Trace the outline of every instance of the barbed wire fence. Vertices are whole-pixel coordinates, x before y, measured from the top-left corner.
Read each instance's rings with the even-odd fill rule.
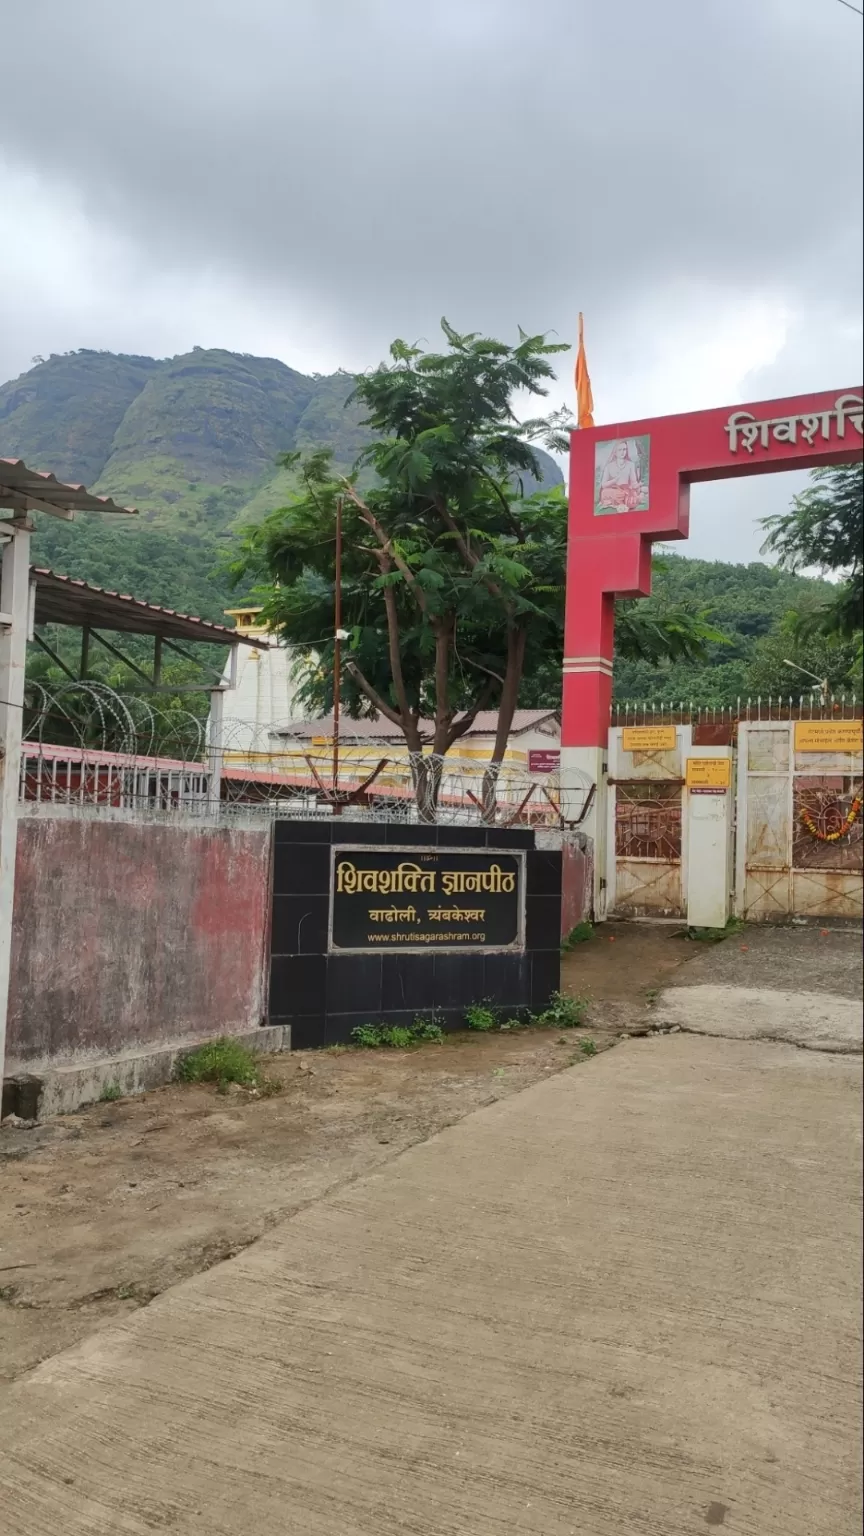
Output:
[[[354,819],[559,828],[565,821],[578,822],[590,802],[591,782],[585,775],[571,776],[563,806],[559,772],[531,773],[519,753],[493,770],[482,755],[411,753],[400,743],[351,740],[350,724],[339,746],[338,774],[334,783],[333,740],[314,738],[308,742],[225,715],[215,741],[210,723],[176,701],[118,692],[101,682],[69,682],[47,688],[41,683],[27,684],[19,798],[28,806],[93,808],[107,812],[169,812],[228,817],[239,813],[286,817],[343,815]]]
[[[488,758],[467,748],[439,757],[409,753],[403,743],[352,739],[350,720],[341,739],[336,782],[332,738],[299,739],[278,726],[255,726],[226,714],[216,741],[210,720],[183,705],[182,698],[120,692],[101,682],[69,681],[48,686],[36,681],[27,682],[19,798],[28,805],[89,806],[108,811],[178,811],[211,816],[244,813],[289,817],[341,814],[358,819],[545,827],[580,824],[595,790],[590,778],[570,769],[564,790],[559,771],[531,774],[525,754],[515,749],[499,767],[491,769]],[[671,722],[736,726],[741,721],[860,718],[863,709],[853,694],[822,698],[816,694],[745,699],[726,706],[695,707],[684,702],[627,702],[614,705],[610,724],[619,726]]]

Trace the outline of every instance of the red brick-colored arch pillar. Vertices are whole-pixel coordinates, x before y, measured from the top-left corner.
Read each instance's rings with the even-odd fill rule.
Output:
[[[594,861],[594,916],[604,917],[607,812],[605,779],[612,694],[615,599],[648,595],[651,588],[651,543],[688,538],[690,485],[695,482],[852,462],[862,457],[862,390],[858,388],[582,429],[571,435],[567,593],[563,671],[561,780],[562,806],[567,820],[576,820],[583,803],[586,780],[596,786],[590,811],[581,824]],[[729,557],[737,552],[730,540]]]

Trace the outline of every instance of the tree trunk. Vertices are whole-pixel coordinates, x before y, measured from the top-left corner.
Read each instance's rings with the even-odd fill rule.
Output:
[[[452,615],[432,622],[435,635],[435,724],[431,754],[412,758],[412,772],[419,817],[422,822],[434,823],[436,819],[443,772],[444,757],[453,739],[453,711],[450,707],[449,694],[450,655],[454,629]]]
[[[507,662],[499,706],[495,740],[491,760],[484,774],[482,790],[482,819],[485,824],[494,824],[497,814],[497,790],[501,767],[507,746],[518,699],[522,675],[527,635],[524,626],[508,629],[507,648]]]
[[[422,753],[412,754],[411,763],[415,797],[420,822],[432,824],[436,821],[439,797],[443,772],[443,756],[433,752],[426,757]]]

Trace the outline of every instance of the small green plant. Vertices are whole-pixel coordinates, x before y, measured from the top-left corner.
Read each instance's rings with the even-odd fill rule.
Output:
[[[103,1103],[115,1102],[123,1097],[122,1088],[115,1082],[111,1083],[106,1083],[103,1087],[98,1100]]]
[[[433,1013],[428,1015],[417,1015],[411,1027],[414,1038],[418,1041],[423,1041],[439,1043],[443,1042],[444,1036],[444,1031],[437,1015]]]
[[[495,1029],[498,1022],[496,1012],[486,1001],[469,1006],[465,1012],[465,1022],[468,1029],[478,1032],[487,1032]]]
[[[406,1049],[424,1042],[440,1043],[444,1036],[442,1027],[434,1015],[418,1015],[410,1025],[365,1024],[355,1027],[350,1034],[356,1046],[367,1049],[387,1048]]]
[[[373,1024],[363,1024],[352,1028],[351,1037],[357,1046],[367,1049],[374,1049],[383,1044],[381,1037],[381,1026]]]
[[[18,1287],[10,1284],[0,1286],[0,1301],[6,1302],[11,1304],[15,1299],[18,1293]]]
[[[214,1083],[220,1091],[225,1092],[231,1083],[249,1087],[258,1086],[259,1070],[253,1053],[237,1041],[226,1036],[204,1044],[185,1054],[177,1063],[176,1076],[179,1080],[188,1083]]]
[[[570,951],[578,945],[591,939],[594,934],[594,927],[590,920],[583,920],[572,927],[562,940],[560,947],[563,953]]]
[[[564,1029],[579,1027],[584,1021],[588,1000],[581,997],[572,997],[556,992],[551,996],[548,1008],[538,1015],[533,1016],[531,1023],[539,1027]]]
[[[597,1047],[594,1041],[590,1037],[579,1041],[581,1053],[586,1057],[590,1057],[597,1054]]]
[[[650,1007],[655,1005],[660,995],[660,992],[658,988],[647,989],[645,995],[646,1005]]]
[[[381,1029],[381,1042],[384,1046],[396,1049],[407,1049],[416,1041],[410,1026],[386,1026]]]

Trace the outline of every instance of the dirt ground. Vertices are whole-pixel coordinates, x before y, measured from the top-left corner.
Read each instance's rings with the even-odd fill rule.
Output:
[[[653,1008],[667,986],[720,980],[815,985],[820,977],[839,992],[861,987],[856,939],[829,929],[750,930],[717,946],[691,942],[672,924],[609,923],[563,958],[562,989],[589,1001],[587,1023],[578,1031],[533,1030],[491,1035],[461,1034],[413,1051],[299,1052],[269,1059],[266,1070],[285,1085],[277,1096],[256,1100],[241,1092],[220,1097],[212,1087],[176,1085],[115,1103],[101,1104],[30,1130],[0,1130],[0,1381],[9,1381],[118,1316],[133,1311],[179,1281],[237,1253],[275,1224],[338,1185],[346,1184],[471,1113],[588,1057],[579,1042],[589,1037],[601,1052],[627,1033],[646,1033],[657,1021]]]
[[[587,1057],[579,1041],[590,1036],[599,1052],[646,1018],[646,1003],[701,946],[685,942],[671,927],[613,924],[564,958],[562,988],[590,1000],[588,1022],[582,1030],[451,1036],[444,1044],[406,1051],[299,1052],[269,1060],[267,1070],[285,1083],[281,1094],[257,1101],[240,1092],[223,1097],[207,1086],[172,1086],[132,1099],[98,1105],[31,1130],[4,1128],[0,1134],[0,1380],[8,1380],[81,1339],[109,1319],[137,1309],[173,1284],[240,1251],[278,1221],[340,1184],[347,1183],[470,1113]]]
[[[720,1526],[728,1536],[851,1536],[860,1530],[860,1059],[773,1043],[681,1033],[628,1040],[569,1071],[552,1072],[300,1209],[234,1258],[198,1274],[41,1364],[0,1393],[0,1533],[4,1536],[250,1536],[692,1536]]]

